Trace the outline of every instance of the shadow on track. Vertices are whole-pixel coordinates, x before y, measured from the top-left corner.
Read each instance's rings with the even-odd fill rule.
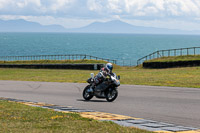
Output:
[[[81,99],[77,99],[77,101],[88,102],[108,102],[104,100],[87,100],[89,101]]]

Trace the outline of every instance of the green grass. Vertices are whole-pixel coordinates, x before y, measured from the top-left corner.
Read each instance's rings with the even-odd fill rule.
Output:
[[[62,133],[60,132],[67,133],[123,133],[121,132],[128,133],[150,133],[150,132],[138,129],[120,126],[111,122],[106,122],[98,121],[81,117],[80,116],[79,114],[66,113],[56,112],[52,110],[40,108],[38,107],[32,107],[25,105],[13,102],[11,102],[0,100],[0,132],[5,133],[9,132],[18,133],[25,133],[29,132],[40,133],[53,133],[57,132]]]
[[[131,67],[131,68],[126,67],[128,68],[123,67],[125,68],[114,69],[113,72],[117,72],[116,73],[121,76],[121,80],[120,80],[122,84],[145,85],[164,86],[190,87],[199,88],[200,88],[200,67],[188,67],[180,68],[158,69],[151,69],[135,68]],[[29,81],[36,81],[57,82],[65,82],[82,83],[86,83],[86,80],[90,77],[90,73],[95,73],[96,75],[99,71],[85,70],[64,70],[58,69],[60,70],[46,69],[16,69],[0,68],[0,80],[8,80]]]
[[[40,60],[24,61],[0,61],[0,64],[99,64],[97,63],[101,64],[105,64],[109,62],[102,60],[90,60],[86,59],[84,60]],[[113,64],[115,68],[120,68],[120,69],[123,67]]]
[[[186,67],[184,68],[178,68],[160,69],[141,69],[121,70],[116,70],[117,73],[121,75],[121,82],[124,84],[146,85],[158,86],[162,86],[181,87],[187,87],[200,88],[200,67]]]
[[[200,55],[187,55],[183,56],[177,56],[163,57],[159,58],[146,61],[144,62],[169,62],[184,61],[189,61],[196,60],[200,60]]]
[[[0,64],[76,64],[80,63],[81,64],[86,63],[84,64],[99,63],[107,63],[106,61],[100,60],[34,60],[30,61],[0,61]]]

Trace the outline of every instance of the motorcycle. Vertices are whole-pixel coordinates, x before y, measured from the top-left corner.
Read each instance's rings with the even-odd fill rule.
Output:
[[[90,92],[89,90],[92,85],[94,81],[94,73],[91,73],[91,78],[90,78],[86,81],[90,84],[86,86],[83,91],[83,97],[85,100],[89,100],[93,98],[94,95],[97,98],[101,98],[105,99],[109,102],[110,102],[114,101],[117,97],[118,95],[118,91],[117,89],[120,85],[120,78],[119,74],[118,76],[114,73],[109,76],[109,78],[106,78],[103,82],[96,86],[95,87],[93,91],[94,92]]]

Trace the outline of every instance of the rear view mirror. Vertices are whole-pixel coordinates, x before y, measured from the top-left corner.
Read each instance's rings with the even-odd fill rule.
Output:
[[[118,79],[120,79],[120,75],[118,75]]]

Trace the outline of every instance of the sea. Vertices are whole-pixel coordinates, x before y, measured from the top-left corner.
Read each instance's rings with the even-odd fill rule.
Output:
[[[200,47],[200,35],[155,35],[133,34],[108,34],[86,33],[0,33],[0,56],[18,56],[41,55],[54,55],[77,54],[85,54],[99,57],[103,58],[114,59],[122,61],[131,61],[131,65],[136,65],[136,61],[140,58],[158,50],[162,50],[179,48],[196,47]]]

